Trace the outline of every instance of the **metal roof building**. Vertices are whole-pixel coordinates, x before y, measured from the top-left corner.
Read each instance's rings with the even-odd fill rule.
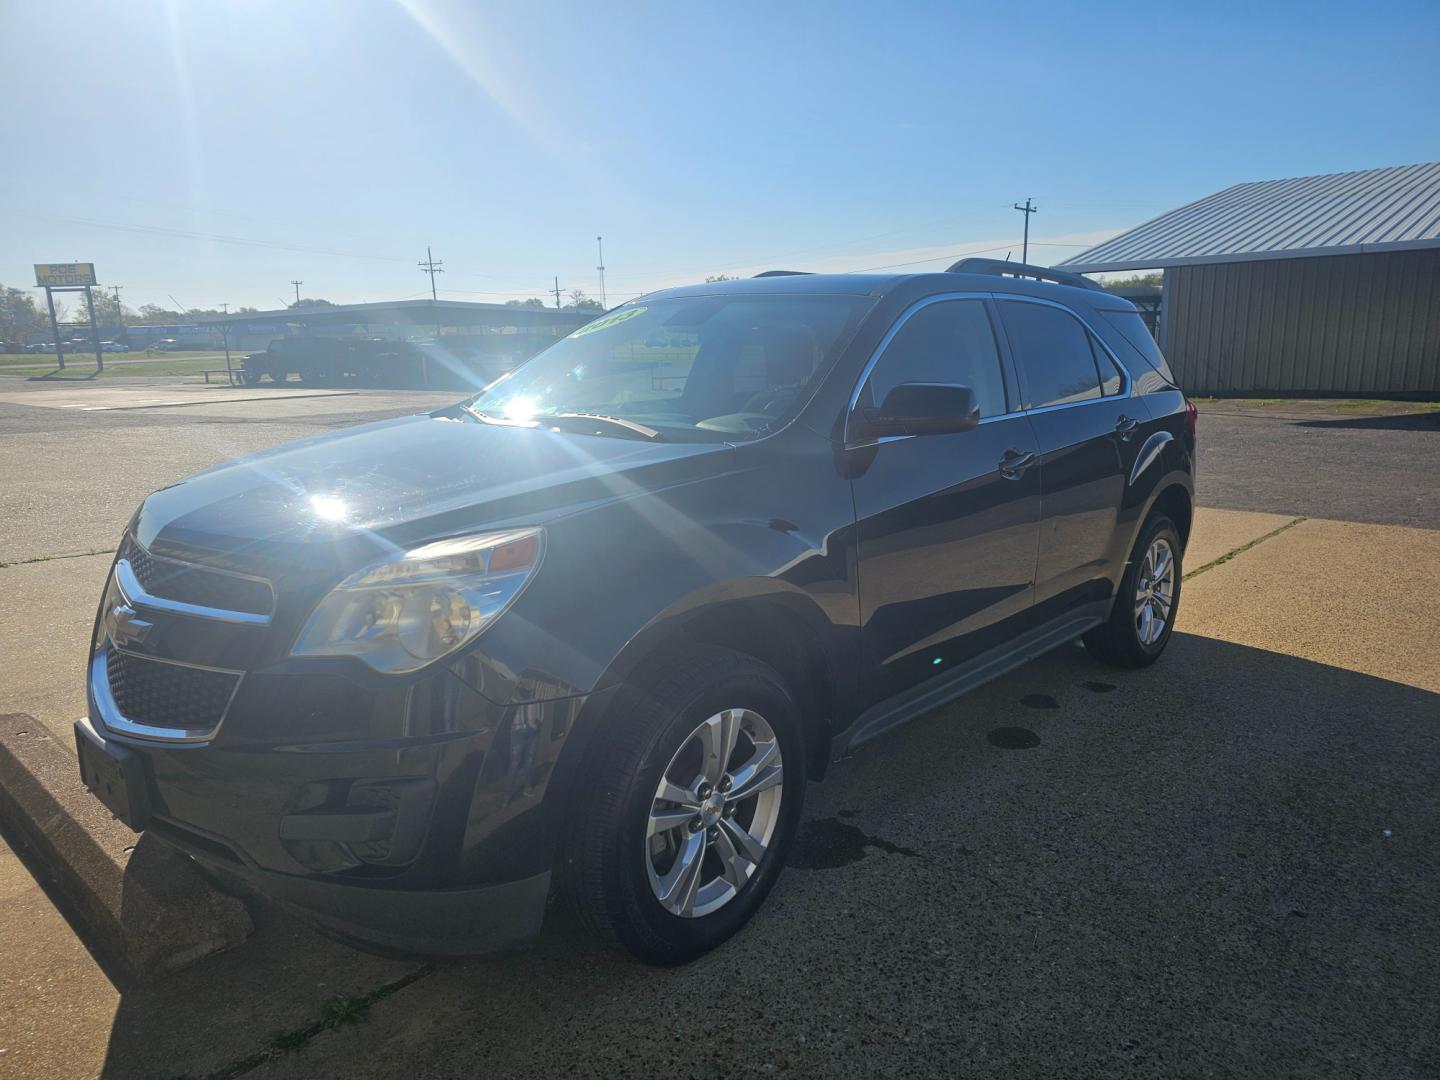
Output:
[[[1440,396],[1440,162],[1236,185],[1150,220],[1059,265],[1081,273],[1161,268],[1166,270],[1159,342],[1186,387],[1195,392],[1410,396]]]

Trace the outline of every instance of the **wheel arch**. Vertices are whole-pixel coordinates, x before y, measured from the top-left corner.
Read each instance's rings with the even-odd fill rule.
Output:
[[[1187,547],[1192,530],[1194,510],[1192,493],[1188,487],[1178,482],[1172,482],[1163,486],[1152,501],[1146,519],[1157,510],[1166,514],[1175,524],[1180,535],[1182,550]]]
[[[567,738],[557,763],[555,779],[559,782],[552,804],[552,822],[558,823],[570,801],[571,790],[582,763],[611,718],[617,687],[629,680],[645,677],[646,670],[665,663],[666,657],[694,644],[707,644],[727,648],[749,656],[775,669],[797,700],[804,728],[807,752],[806,771],[811,780],[822,778],[829,764],[831,719],[845,694],[843,675],[856,669],[836,654],[841,633],[807,593],[782,581],[768,578],[728,583],[721,595],[695,596],[672,606],[631,638],[609,665],[571,734]]]

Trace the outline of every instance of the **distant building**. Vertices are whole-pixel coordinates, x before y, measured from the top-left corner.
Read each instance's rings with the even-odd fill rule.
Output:
[[[172,337],[183,345],[224,346],[244,351],[264,348],[271,340],[292,336],[364,337],[414,341],[437,338],[463,337],[484,340],[500,336],[527,338],[525,347],[513,349],[527,356],[592,320],[599,313],[513,305],[424,299],[345,305],[330,305],[251,312],[208,318],[191,325],[128,328],[132,342],[141,341],[136,332],[143,331],[150,341]]]
[[[1380,396],[1440,396],[1440,162],[1236,185],[1160,216],[1059,265],[1080,273],[1164,269],[1164,282],[1158,335],[1161,346],[1187,391],[1206,394],[1251,393]]]

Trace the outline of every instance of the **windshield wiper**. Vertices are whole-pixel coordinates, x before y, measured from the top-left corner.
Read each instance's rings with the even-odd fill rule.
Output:
[[[590,412],[568,412],[536,417],[540,423],[550,423],[557,420],[580,420],[592,422],[599,422],[616,426],[640,435],[645,438],[653,441],[663,439],[661,432],[650,426],[628,419]]]

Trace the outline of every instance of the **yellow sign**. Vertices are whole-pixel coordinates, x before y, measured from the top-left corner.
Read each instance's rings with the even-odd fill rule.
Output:
[[[70,263],[68,264],[34,264],[37,286],[65,287],[95,285],[97,280],[93,263]]]

